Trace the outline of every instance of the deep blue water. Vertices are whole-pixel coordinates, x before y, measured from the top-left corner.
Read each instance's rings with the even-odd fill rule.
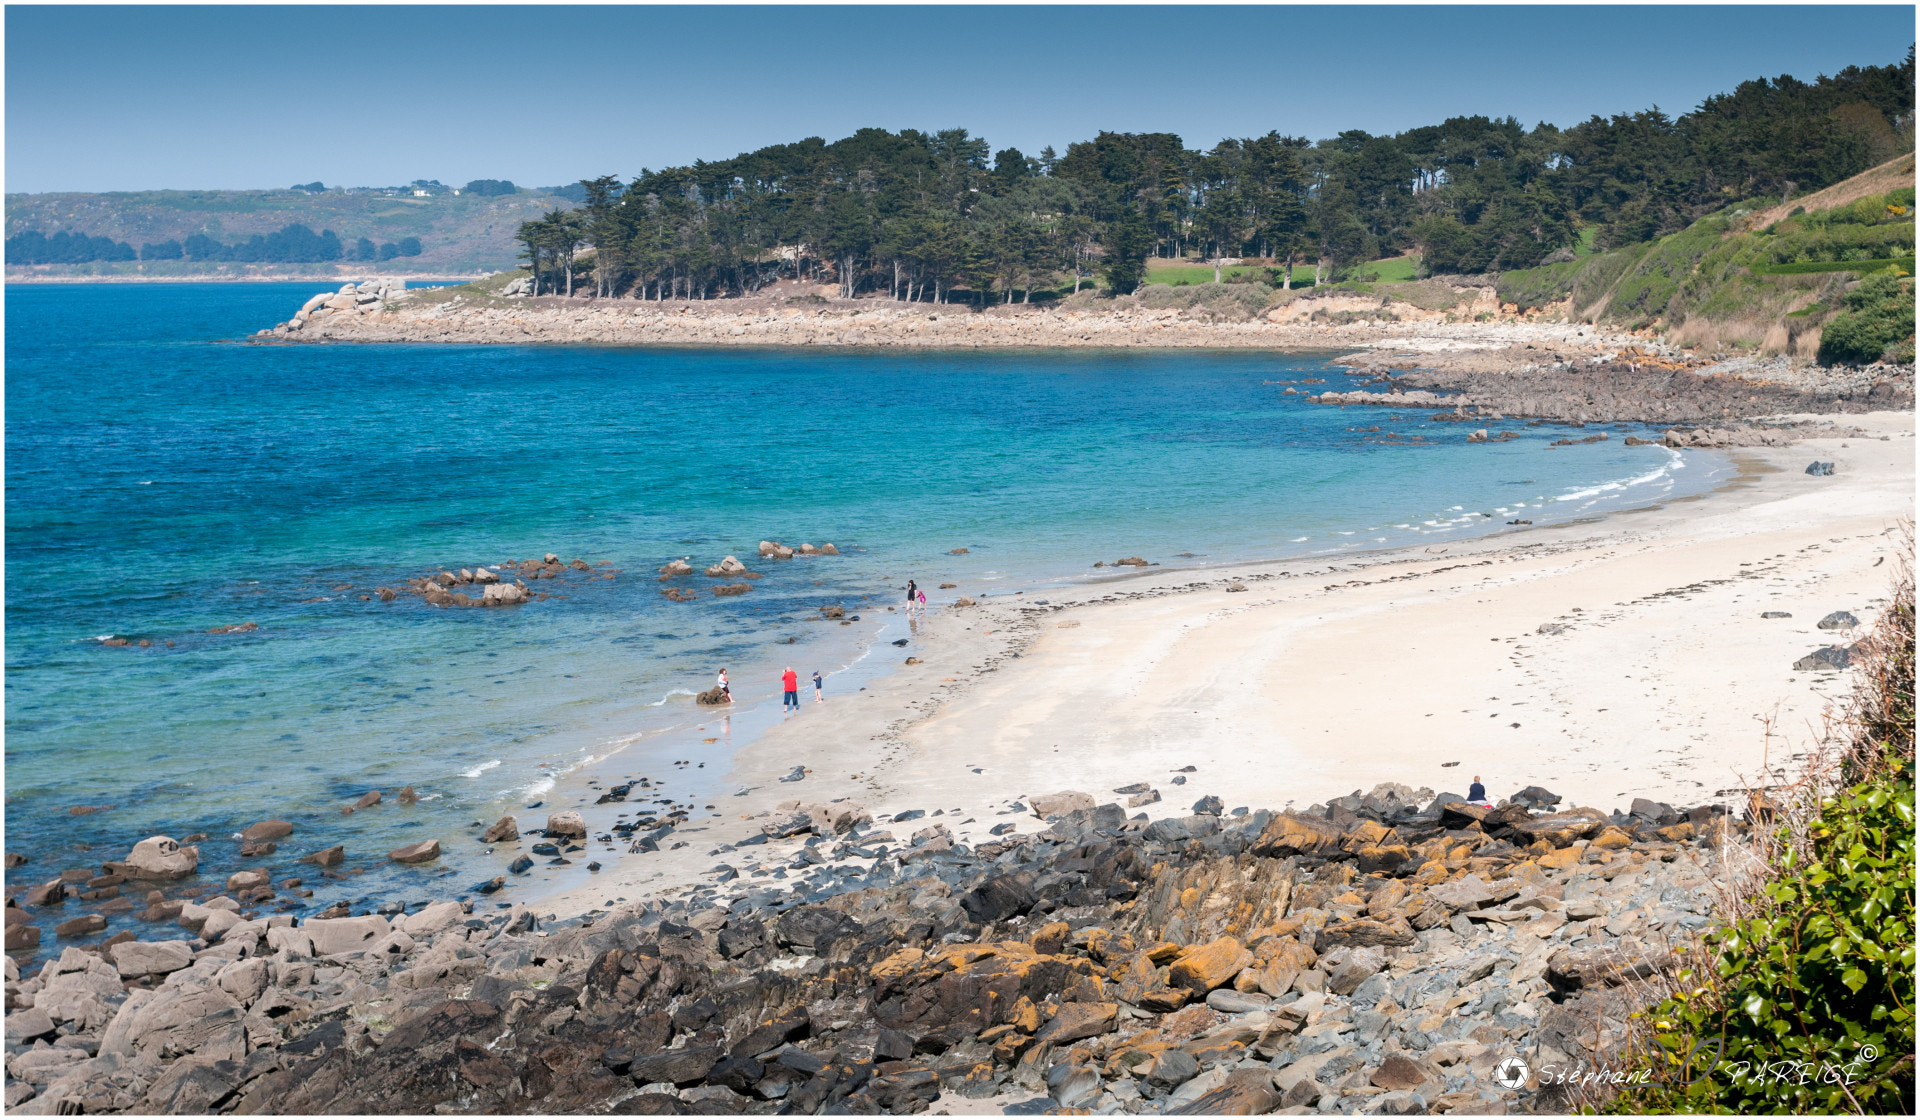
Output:
[[[207,832],[202,868],[223,874],[237,866],[229,835],[257,818],[285,817],[301,829],[274,861],[344,841],[368,877],[318,886],[317,904],[448,874],[460,884],[495,873],[463,828],[537,800],[553,774],[630,744],[633,758],[687,757],[697,720],[688,696],[728,665],[744,701],[772,706],[775,657],[832,672],[876,636],[878,611],[845,629],[799,621],[825,602],[870,608],[911,576],[976,592],[1086,576],[1093,561],[1135,554],[1172,564],[1316,554],[1484,532],[1515,516],[1546,523],[1707,488],[1722,472],[1720,457],[1609,443],[1548,450],[1559,429],[1530,428],[1513,444],[1465,445],[1461,426],[1304,404],[1269,382],[1323,376],[1337,390],[1352,380],[1310,355],[1186,352],[900,352],[254,344],[245,335],[285,318],[316,284],[11,285],[7,290],[6,847],[34,857],[9,883],[40,882],[59,869],[117,857],[144,835]],[[361,597],[415,575],[548,553],[612,564],[619,576],[538,584],[567,597],[501,610],[449,610]],[[654,569],[680,555],[703,567],[730,552],[766,574],[745,597],[665,601]],[[762,563],[752,551],[761,538],[837,544],[840,558]],[[426,870],[381,867],[388,847],[439,835],[450,856]],[[412,784],[428,801],[341,817],[337,808],[365,791]],[[1354,428],[1426,433],[1436,446],[1389,446]],[[150,640],[151,648],[104,646],[104,635]],[[257,632],[212,636],[210,628],[252,621]],[[108,812],[72,818],[74,805],[112,805]]]

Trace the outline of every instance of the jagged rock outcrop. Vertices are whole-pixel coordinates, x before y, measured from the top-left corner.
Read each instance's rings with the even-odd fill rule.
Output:
[[[1338,1112],[1558,1110],[1564,1103],[1537,1087],[1503,1090],[1486,1076],[1500,1057],[1517,1052],[1537,1070],[1574,1064],[1620,1030],[1639,979],[1664,962],[1669,939],[1708,923],[1717,836],[1739,825],[1718,811],[1636,802],[1632,814],[1469,807],[1451,795],[1384,787],[1306,812],[1129,819],[1119,805],[1067,806],[1040,830],[967,847],[936,826],[899,838],[914,813],[876,819],[855,803],[792,804],[757,844],[735,846],[709,888],[546,927],[534,912],[441,901],[396,916],[248,917],[243,909],[196,906],[218,937],[68,949],[29,977],[7,965],[10,1112],[914,1112],[935,1098],[1027,1094],[1046,1106],[1147,1113],[1211,1113],[1298,1106]],[[1558,804],[1548,791],[1530,791],[1528,804]],[[548,832],[571,833],[558,813]]]

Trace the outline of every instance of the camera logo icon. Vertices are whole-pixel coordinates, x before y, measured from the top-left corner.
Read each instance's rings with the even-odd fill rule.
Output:
[[[1512,1089],[1524,1088],[1530,1075],[1530,1069],[1526,1062],[1518,1056],[1510,1056],[1499,1062],[1492,1071],[1492,1080],[1503,1088]]]

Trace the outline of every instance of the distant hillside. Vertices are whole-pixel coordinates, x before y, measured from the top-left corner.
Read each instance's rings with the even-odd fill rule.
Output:
[[[172,259],[148,260],[99,260],[76,264],[22,265],[10,256],[5,265],[8,280],[97,276],[152,277],[325,276],[376,269],[384,274],[461,275],[515,268],[520,247],[513,238],[520,223],[573,203],[548,191],[525,189],[504,196],[439,190],[417,198],[410,188],[333,190],[223,191],[162,191],[101,193],[7,194],[5,201],[5,232],[8,238],[35,232],[50,239],[61,233],[122,242],[133,250],[201,237],[226,245],[241,245],[255,237],[270,238],[291,226],[304,226],[316,236],[329,231],[346,247],[346,260],[296,262]],[[418,241],[419,252],[376,265],[352,260],[353,247],[363,238],[377,247]]]
[[[1814,194],[1773,206],[1742,203],[1703,218],[1684,230],[1653,241],[1560,263],[1502,273],[1497,284],[1500,298],[1523,309],[1556,308],[1575,320],[1639,329],[1657,328],[1678,345],[1791,354],[1843,361],[1872,360],[1854,352],[1874,338],[1888,336],[1887,356],[1913,361],[1912,276],[1915,268],[1914,157],[1908,154]],[[1844,353],[1823,337],[1838,330],[1853,340]]]

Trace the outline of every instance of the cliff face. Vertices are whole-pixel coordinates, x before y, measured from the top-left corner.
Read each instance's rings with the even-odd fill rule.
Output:
[[[706,887],[675,901],[626,906],[550,929],[524,908],[490,914],[448,901],[403,914],[229,923],[220,937],[70,949],[28,981],[8,974],[9,1107],[16,1112],[322,1112],[910,1113],[943,1095],[1128,1112],[1244,1113],[1307,1105],[1340,1112],[1487,1111],[1565,1106],[1543,1079],[1617,1040],[1643,978],[1666,966],[1670,944],[1707,924],[1718,843],[1741,828],[1712,808],[1684,812],[1638,800],[1631,815],[1549,811],[1559,797],[1530,788],[1496,811],[1386,785],[1303,814],[1245,813],[1206,796],[1190,816],[1147,823],[1081,794],[1047,801],[1063,812],[1040,831],[967,848],[937,825],[870,819],[854,805],[807,807],[769,823],[763,844],[738,846]],[[1496,1064],[1519,1055],[1537,1072],[1507,1085],[1493,1080]]]

